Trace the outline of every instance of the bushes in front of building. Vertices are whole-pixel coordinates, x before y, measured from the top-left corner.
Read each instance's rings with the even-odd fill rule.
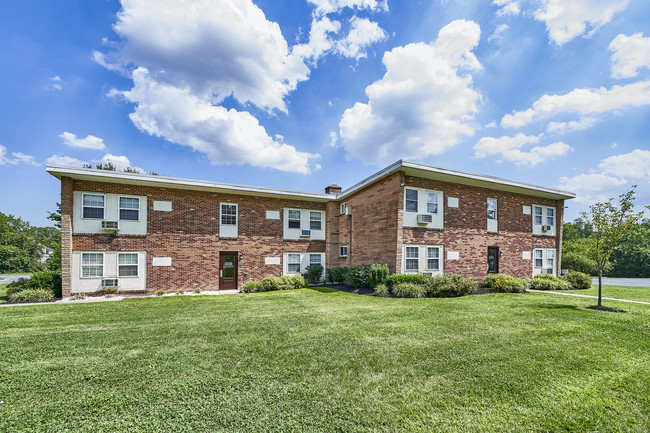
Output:
[[[323,267],[320,265],[311,265],[306,268],[305,279],[311,284],[317,284],[321,283],[323,274]]]
[[[572,271],[567,274],[563,276],[564,280],[568,282],[574,289],[587,289],[591,288],[592,284],[592,280],[590,275],[580,272]]]
[[[459,297],[475,293],[477,285],[471,278],[467,278],[454,274],[446,274],[433,277],[423,285],[427,297]]]
[[[570,288],[570,284],[568,282],[549,274],[536,274],[529,282],[529,288],[536,290],[566,290]]]
[[[334,267],[329,269],[329,277],[328,279],[330,283],[337,283],[344,284],[346,281],[346,276],[348,268],[346,267]]]
[[[241,291],[245,293],[264,292],[268,291],[289,290],[309,287],[309,284],[305,278],[299,275],[293,276],[284,276],[278,277],[274,276],[270,276],[258,281],[249,281],[245,283],[241,289]]]
[[[431,277],[431,276],[419,274],[394,274],[387,277],[385,284],[380,284],[375,287],[375,294],[379,296],[389,296],[414,298],[431,297],[455,297],[464,296],[476,292],[476,284],[471,278],[467,278],[454,274],[448,274]]]
[[[374,289],[380,284],[384,283],[389,274],[389,270],[387,264],[371,264],[368,268],[367,272],[368,288]]]
[[[11,300],[11,296],[28,290],[44,290],[50,292],[51,296],[46,300],[50,300],[53,298],[60,298],[62,295],[62,290],[61,273],[54,271],[45,271],[41,272],[35,272],[30,279],[22,278],[7,285],[7,294]],[[22,297],[18,296],[14,302],[37,302],[35,301],[18,301]],[[22,296],[38,297],[33,293]]]
[[[25,289],[18,292],[12,293],[9,297],[8,302],[13,303],[45,302],[50,301],[54,298],[54,294],[51,290],[43,289]]]
[[[329,283],[347,284],[352,286],[356,289],[363,287],[368,287],[373,289],[379,284],[384,283],[389,274],[388,266],[385,264],[373,264],[347,267],[334,267],[329,269]]]
[[[489,288],[496,292],[503,293],[521,293],[525,292],[528,286],[527,281],[505,274],[488,274],[484,279],[482,283],[483,287]]]

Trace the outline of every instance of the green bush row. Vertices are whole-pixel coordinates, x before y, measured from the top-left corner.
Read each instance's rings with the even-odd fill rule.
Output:
[[[589,289],[592,285],[592,281],[591,276],[585,273],[572,271],[562,277],[574,288],[577,289]]]
[[[528,287],[527,281],[505,274],[488,274],[484,279],[482,285],[484,287],[490,288],[496,292],[505,293],[524,293]]]
[[[395,274],[388,277],[385,284],[380,284],[375,287],[375,294],[379,296],[388,296],[391,294],[396,297],[409,298],[434,297],[457,297],[467,295],[475,292],[476,288],[476,284],[472,279],[453,274],[448,274],[431,277],[426,275],[416,274]]]
[[[531,279],[524,280],[505,274],[491,274],[486,276],[483,281],[482,286],[489,288],[497,292],[507,292],[518,293],[523,292],[527,289],[542,290],[565,290],[573,288],[576,289],[587,289],[591,287],[591,277],[586,274],[578,272],[570,272],[561,278],[548,274],[537,274]]]
[[[9,295],[9,302],[12,303],[43,302],[49,301],[54,298],[52,291],[45,289],[25,289],[18,292],[15,292]]]
[[[299,275],[293,276],[283,276],[279,277],[273,276],[269,276],[259,281],[249,281],[244,284],[241,291],[247,293],[261,292],[281,290],[289,290],[309,287],[309,284],[305,278]]]
[[[384,282],[387,278],[389,273],[388,266],[384,264],[372,264],[370,265],[343,267],[334,267],[329,269],[329,278],[330,283],[343,283],[351,285],[355,288],[366,287],[373,289],[378,285]]]
[[[536,274],[528,283],[528,288],[536,290],[566,290],[570,289],[570,283],[553,275],[547,274]]]
[[[44,271],[42,272],[35,272],[30,279],[22,278],[7,285],[7,295],[15,294],[25,290],[36,289],[41,289],[50,291],[53,297],[61,298],[62,294],[62,288],[61,273],[54,271]]]

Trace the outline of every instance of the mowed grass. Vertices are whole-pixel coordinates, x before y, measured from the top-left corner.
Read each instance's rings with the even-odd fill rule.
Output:
[[[604,285],[602,291],[602,297],[628,300],[632,300],[646,302],[650,302],[650,288],[644,287],[607,286]],[[561,291],[564,293],[574,293],[594,296],[598,296],[598,285],[596,284],[589,289],[579,290]]]
[[[0,303],[6,302],[8,300],[7,291],[7,284],[0,284]]]
[[[610,302],[628,313],[611,313],[586,309],[590,300],[546,294],[490,294],[451,299],[398,299],[369,297],[322,289],[225,296],[175,297],[138,299],[116,302],[9,307],[0,311],[0,431],[15,432],[64,431],[87,432],[141,431],[208,432],[385,432],[405,431],[500,432],[551,432],[574,431],[623,432],[650,431],[650,307],[643,305]]]

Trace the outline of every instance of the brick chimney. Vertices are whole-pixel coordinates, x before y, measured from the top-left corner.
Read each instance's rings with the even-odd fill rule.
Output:
[[[342,189],[343,188],[335,184],[331,184],[325,188],[325,193],[328,194],[337,194],[341,193]]]

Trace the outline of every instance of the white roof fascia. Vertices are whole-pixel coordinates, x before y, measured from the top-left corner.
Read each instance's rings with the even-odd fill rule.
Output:
[[[93,181],[123,183],[151,186],[198,190],[219,190],[234,193],[241,193],[282,196],[320,201],[326,201],[335,199],[336,195],[304,192],[250,186],[197,180],[136,173],[129,173],[113,171],[50,165],[46,165],[46,171],[58,178],[66,175],[70,177]]]

